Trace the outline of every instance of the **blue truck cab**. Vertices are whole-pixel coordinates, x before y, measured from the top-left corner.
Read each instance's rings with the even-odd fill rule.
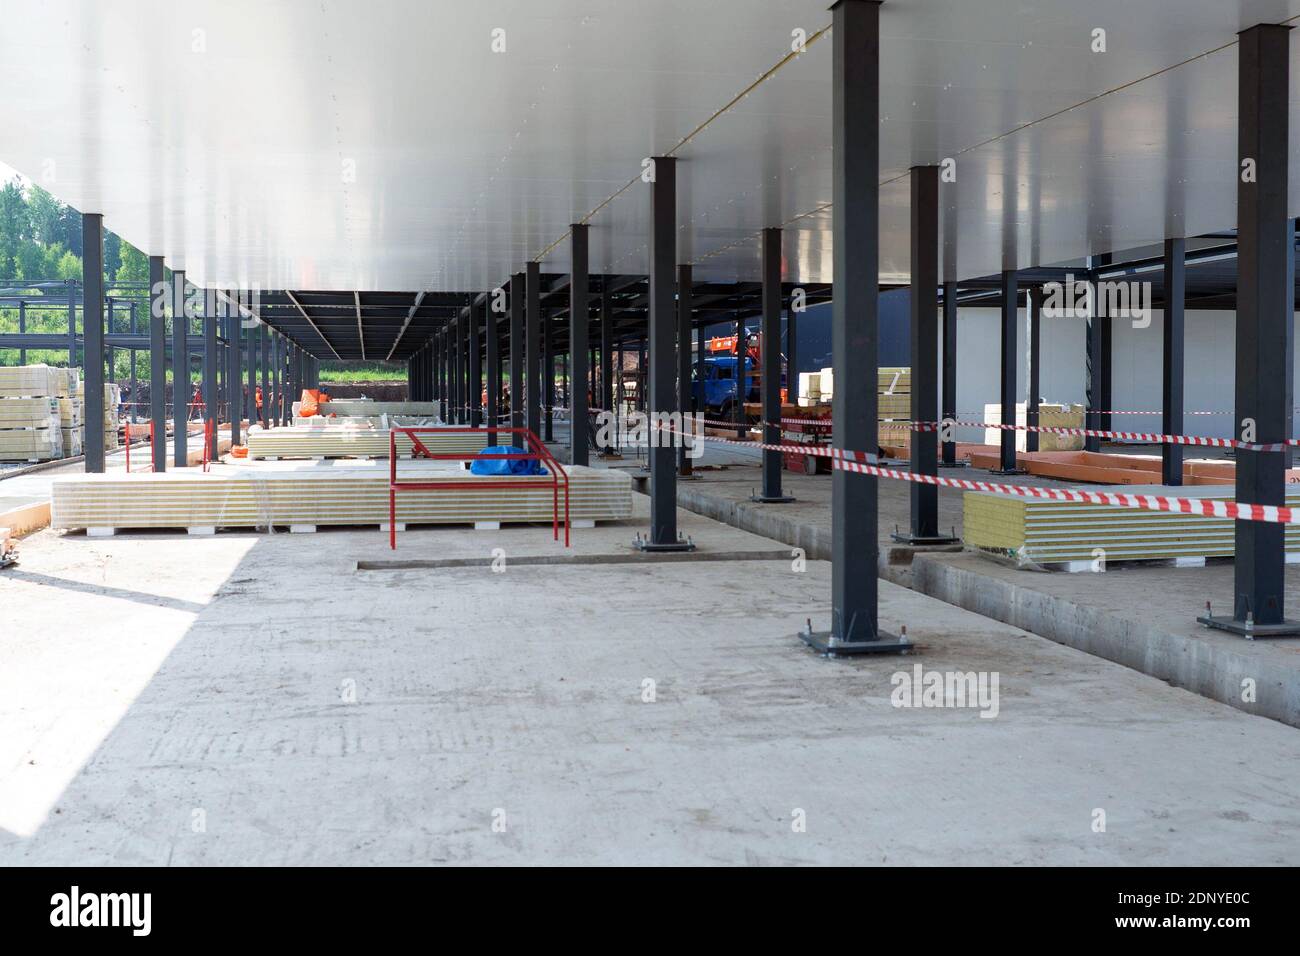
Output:
[[[705,358],[703,365],[703,382],[698,380],[698,365],[692,365],[693,379],[692,388],[695,399],[711,413],[720,413],[729,420],[734,415],[737,391],[737,356],[724,354]],[[753,402],[759,399],[753,373],[753,360],[746,356],[744,368],[744,401]]]

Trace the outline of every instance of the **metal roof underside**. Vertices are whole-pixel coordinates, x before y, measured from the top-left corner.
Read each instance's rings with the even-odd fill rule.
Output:
[[[649,188],[638,179],[644,156],[679,157],[679,256],[703,283],[751,283],[758,279],[760,228],[784,225],[786,282],[831,283],[831,51],[828,0],[477,0],[326,0],[313,4],[248,0],[117,0],[9,0],[0,52],[0,158],[82,211],[104,213],[106,226],[204,286],[307,290],[300,310],[285,298],[267,310],[323,358],[390,348],[409,315],[396,358],[438,324],[440,305],[412,308],[417,294],[477,292],[498,286],[534,258],[550,276],[568,272],[567,225],[590,222],[592,275],[638,275],[646,272]],[[958,180],[943,185],[943,275],[963,279],[1157,244],[1169,235],[1195,236],[1235,227],[1237,30],[1300,17],[1300,0],[887,0],[882,7],[881,274],[884,283],[908,282],[908,168],[955,158]],[[796,28],[812,38],[804,53],[789,54]],[[1292,69],[1292,110],[1300,110],[1300,69]],[[1107,52],[1092,52],[1096,28],[1106,29]],[[496,29],[505,30],[505,53],[491,49]],[[355,290],[361,290],[363,331],[357,332]],[[1300,175],[1300,152],[1292,141],[1292,176]],[[1292,190],[1290,216],[1300,215],[1300,190]]]

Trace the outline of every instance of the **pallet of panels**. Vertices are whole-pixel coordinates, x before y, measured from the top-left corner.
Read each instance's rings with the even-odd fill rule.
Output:
[[[2,397],[0,401],[0,461],[43,461],[64,457],[62,434],[59,424],[59,399],[55,397]]]
[[[254,459],[376,457],[388,458],[390,444],[388,429],[354,427],[347,425],[323,425],[270,429],[252,428],[247,435],[248,456]],[[420,441],[432,452],[463,453],[471,456],[486,447],[486,432],[426,432],[419,434]],[[398,433],[397,440],[398,456],[410,456],[413,442],[404,434]]]
[[[389,520],[389,462],[342,461],[324,462],[284,462],[223,466],[206,473],[196,469],[172,469],[162,473],[119,473],[60,476],[51,483],[51,527],[62,529],[86,529],[94,533],[139,529],[172,529],[208,533],[217,528],[285,528],[314,531],[318,526],[386,525]],[[536,487],[495,488],[451,462],[403,461],[399,467],[399,481],[440,480],[465,483],[466,488],[400,491],[396,497],[398,524],[551,523],[553,516],[553,490],[549,474],[525,479]],[[566,469],[570,480],[570,520],[583,523],[626,519],[632,515],[632,478],[620,471],[573,466]],[[563,521],[563,491],[561,487],[560,516]]]
[[[1234,523],[1233,519],[1095,504],[1019,497],[985,492],[965,492],[963,502],[963,542],[967,547],[1010,559],[1022,566],[1049,566],[1092,562],[1102,556],[1107,562],[1194,559],[1230,557],[1234,554]],[[1194,494],[1184,488],[1150,485],[1126,487],[1125,494],[1222,499],[1232,499],[1234,489],[1222,486],[1197,488]],[[1300,556],[1300,526],[1285,526],[1286,552]],[[1287,491],[1287,505],[1300,508],[1300,489]]]

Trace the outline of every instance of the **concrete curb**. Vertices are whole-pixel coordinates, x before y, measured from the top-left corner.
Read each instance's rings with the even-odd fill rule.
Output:
[[[1209,631],[1197,636],[1174,633],[1142,621],[1127,619],[1096,607],[1082,605],[965,568],[937,555],[918,555],[912,564],[911,587],[921,593],[1114,662],[1243,711],[1300,727],[1300,656],[1294,662],[1262,641],[1250,642]],[[1242,701],[1243,679],[1255,680],[1256,700],[1252,704]]]

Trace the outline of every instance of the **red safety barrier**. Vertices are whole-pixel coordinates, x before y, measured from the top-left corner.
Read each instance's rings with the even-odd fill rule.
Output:
[[[131,449],[132,445],[131,436],[132,423],[128,420],[124,425],[125,457],[125,465],[127,474],[131,472]],[[149,464],[140,471],[153,471],[154,447],[155,435],[153,423],[151,420],[148,424],[148,443],[150,451]]]
[[[526,428],[496,427],[446,427],[416,426],[390,428],[390,549],[396,549],[396,491],[462,489],[469,487],[498,488],[536,488],[538,481],[514,480],[485,476],[454,480],[398,481],[396,438],[398,433],[406,435],[412,442],[412,458],[422,457],[432,460],[466,460],[464,452],[431,452],[420,440],[417,434],[476,434],[491,431],[498,435],[507,434],[521,436],[528,450],[515,453],[490,455],[490,460],[532,460],[549,467],[553,497],[553,540],[559,539],[559,492],[562,484],[564,496],[564,513],[565,547],[570,547],[570,499],[568,475],[537,436]]]

